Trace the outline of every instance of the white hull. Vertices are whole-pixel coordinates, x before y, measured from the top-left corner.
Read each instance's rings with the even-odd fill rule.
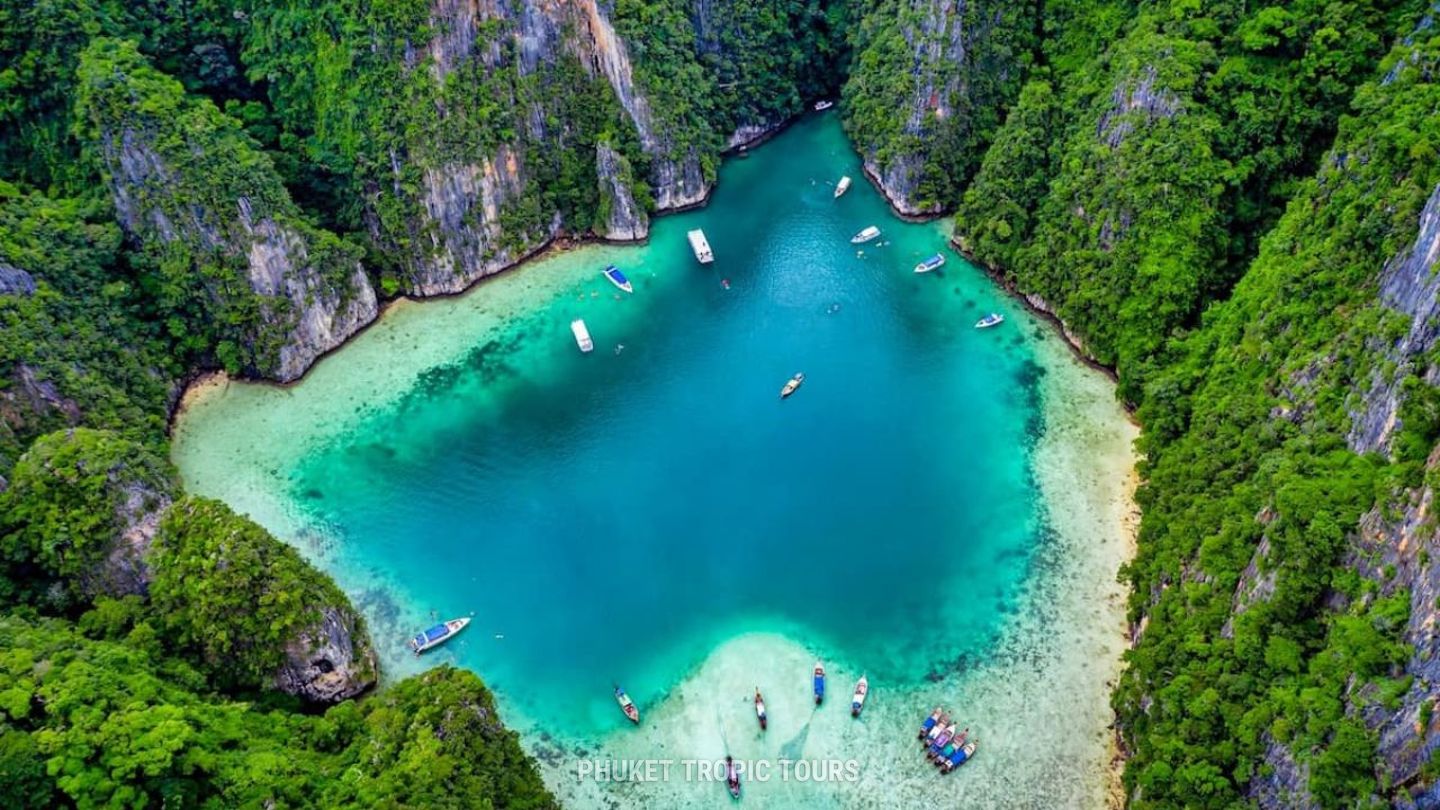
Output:
[[[572,322],[571,327],[572,333],[580,350],[585,353],[591,352],[594,347],[593,342],[583,319],[578,319]]]

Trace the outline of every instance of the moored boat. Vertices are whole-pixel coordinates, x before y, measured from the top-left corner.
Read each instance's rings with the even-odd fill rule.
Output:
[[[633,293],[633,286],[620,269],[613,265],[608,265],[602,272],[607,279],[618,288],[627,293]]]
[[[687,239],[697,260],[703,264],[708,264],[714,261],[713,253],[704,233],[700,228],[687,232]]]
[[[763,732],[767,727],[767,716],[763,698],[757,685],[755,693],[754,704],[760,728]]]
[[[409,643],[410,648],[418,655],[451,639],[470,623],[469,617],[450,620],[432,627],[412,638]]]
[[[956,723],[951,723],[931,742],[927,749],[926,757],[933,760],[955,735],[956,731]]]
[[[863,229],[853,236],[850,240],[852,244],[862,244],[873,240],[881,234],[880,228],[872,225]]]
[[[962,732],[953,737],[940,751],[938,755],[934,758],[934,764],[938,767],[943,768],[957,749],[961,748],[965,745],[968,734],[968,728]]]
[[[914,271],[917,274],[929,272],[939,268],[945,264],[945,257],[941,254],[937,253],[921,262],[915,266]]]
[[[594,345],[583,318],[572,321],[571,327],[572,333],[580,350],[585,353],[592,352]]]
[[[727,787],[732,798],[737,799],[740,797],[740,781],[738,771],[734,763],[732,756],[726,755],[726,777]]]
[[[975,323],[975,328],[982,329],[995,326],[1004,322],[1004,316],[997,313],[990,313]]]
[[[815,704],[820,705],[823,700],[825,689],[825,674],[823,664],[817,661],[814,668],[813,687]]]
[[[819,100],[814,105],[814,111],[822,111],[827,110],[834,106],[834,102],[829,100]]]
[[[943,773],[948,773],[973,758],[975,752],[978,747],[976,741],[971,741],[956,749],[948,759],[942,764],[941,768]]]
[[[838,198],[848,191],[852,183],[851,177],[847,176],[842,176],[835,189],[833,197]]]
[[[780,392],[780,397],[782,400],[791,396],[803,383],[805,378],[803,373],[796,373],[782,388]]]
[[[950,717],[948,713],[942,712],[935,725],[933,726],[921,737],[922,745],[928,746],[944,729],[950,722]]]
[[[936,707],[927,719],[923,722],[917,735],[917,739],[923,739],[928,733],[937,723],[943,714],[943,710],[939,707]]]
[[[868,692],[868,677],[863,674],[857,683],[852,700],[852,717],[857,717],[861,714]]]
[[[640,719],[638,709],[625,691],[619,685],[615,685],[614,695],[624,714],[631,722],[638,725]]]

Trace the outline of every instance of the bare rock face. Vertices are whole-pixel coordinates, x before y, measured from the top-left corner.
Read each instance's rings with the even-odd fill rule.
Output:
[[[643,208],[637,204],[632,192],[633,182],[632,170],[627,160],[606,143],[600,141],[597,145],[597,170],[602,198],[602,211],[605,221],[601,237],[616,241],[641,241],[648,235],[649,219]]]
[[[1182,102],[1174,93],[1166,89],[1155,87],[1158,71],[1154,65],[1146,65],[1133,77],[1118,84],[1112,92],[1110,109],[1103,113],[1096,126],[1096,137],[1112,149],[1118,149],[1139,122],[1152,122],[1173,117],[1182,111]]]
[[[1288,747],[1271,738],[1267,732],[1265,736],[1266,750],[1264,757],[1266,775],[1252,779],[1247,790],[1247,797],[1263,810],[1314,810],[1320,806],[1309,794],[1309,767],[1297,761]]]
[[[378,665],[374,650],[367,643],[357,644],[357,639],[365,639],[359,620],[348,607],[327,606],[320,611],[322,618],[286,646],[287,661],[275,674],[273,684],[276,689],[315,704],[333,704],[359,695],[375,685],[378,675]]]
[[[32,276],[27,272],[0,260],[0,295],[10,295],[23,297],[33,295],[36,290],[36,285]]]
[[[104,562],[82,578],[82,589],[92,598],[99,595],[118,596],[134,595],[143,596],[147,594],[152,575],[147,557],[165,510],[169,508],[174,498],[174,488],[161,485],[156,480],[137,477],[126,480],[113,471],[110,480],[118,495],[115,517],[117,528],[116,541]]]
[[[1440,339],[1440,277],[1434,272],[1440,257],[1440,186],[1436,187],[1422,210],[1416,240],[1410,247],[1388,261],[1381,273],[1380,284],[1381,299],[1386,306],[1408,318],[1409,326],[1405,333],[1391,345],[1377,346],[1388,363],[1377,363],[1369,389],[1350,410],[1352,425],[1347,440],[1356,453],[1389,452],[1390,442],[1398,428],[1404,380],[1418,368],[1426,368],[1425,356]],[[1425,380],[1431,384],[1440,383],[1433,368],[1425,369]],[[1389,370],[1380,367],[1391,365]]]

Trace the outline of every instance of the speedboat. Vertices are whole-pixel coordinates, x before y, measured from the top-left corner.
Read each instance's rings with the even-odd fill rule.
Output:
[[[619,289],[627,293],[633,293],[633,287],[630,281],[626,277],[623,272],[613,265],[609,265],[602,271],[604,276]]]
[[[587,353],[592,351],[594,347],[593,341],[590,335],[583,319],[577,319],[572,322],[571,327],[572,333],[578,346],[582,352]]]
[[[833,197],[838,198],[848,191],[852,183],[852,179],[848,176],[842,176],[835,189]]]
[[[823,664],[817,661],[814,670],[813,687],[815,704],[820,705],[823,700],[825,688],[825,674]]]
[[[780,392],[780,397],[782,400],[791,396],[803,383],[805,378],[803,373],[796,373],[782,388]]]
[[[424,652],[441,644],[452,638],[467,626],[470,622],[470,618],[458,618],[436,625],[417,635],[410,640],[409,645],[417,656]]]
[[[740,781],[738,771],[734,763],[732,756],[726,755],[726,780],[728,789],[732,798],[739,799],[740,795]]]
[[[764,702],[758,686],[755,693],[754,703],[759,725],[763,732],[767,727],[767,717]]]
[[[971,741],[958,748],[952,754],[949,759],[944,762],[941,767],[943,773],[948,773],[971,759],[976,751],[977,742]]]
[[[834,102],[829,100],[823,100],[815,102],[814,106],[814,111],[822,111],[827,110],[834,106]]]
[[[991,313],[975,323],[975,328],[982,329],[995,326],[1004,322],[1004,316],[997,313]]]
[[[861,714],[868,692],[868,679],[866,675],[862,675],[857,683],[852,700],[852,717],[857,717]]]
[[[853,236],[850,240],[852,244],[862,244],[873,240],[880,236],[881,232],[879,228],[875,226],[868,226]]]
[[[640,719],[638,709],[623,688],[616,684],[614,693],[617,701],[626,717],[633,723],[638,724]]]
[[[938,253],[917,264],[913,271],[918,274],[922,273],[926,273],[937,269],[945,264],[945,257]]]
[[[936,707],[927,719],[923,722],[916,739],[923,739],[928,733],[937,723],[943,714],[943,710],[939,707]]]
[[[939,752],[934,758],[934,763],[938,768],[943,768],[955,752],[965,745],[968,734],[968,728],[962,732],[954,736]]]

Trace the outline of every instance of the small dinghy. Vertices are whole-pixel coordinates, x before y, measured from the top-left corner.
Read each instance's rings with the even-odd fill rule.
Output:
[[[875,226],[868,226],[853,236],[851,240],[851,244],[862,244],[873,240],[880,236],[881,232],[879,228]]]
[[[623,688],[616,684],[614,691],[614,695],[625,716],[633,723],[638,725],[640,720],[638,709]]]
[[[470,623],[470,618],[458,618],[436,625],[417,635],[410,640],[409,645],[417,656],[451,639]]]
[[[780,392],[780,397],[782,400],[791,396],[803,383],[805,378],[803,373],[797,373],[783,386]]]
[[[921,262],[915,266],[914,271],[917,274],[930,272],[941,267],[945,264],[945,257],[941,254],[937,253]]]
[[[736,799],[740,799],[740,781],[738,771],[734,763],[732,756],[726,755],[726,779],[727,787],[732,798]]]
[[[834,102],[829,100],[819,100],[814,105],[814,110],[818,112],[827,110],[834,106]]]
[[[971,741],[958,748],[952,754],[941,766],[942,773],[948,773],[967,762],[973,757],[977,747],[977,742]]]
[[[602,272],[607,279],[618,288],[627,293],[633,293],[633,286],[620,269],[613,265],[608,265]]]
[[[939,721],[943,713],[941,707],[936,707],[927,719],[923,722],[917,735],[917,739],[923,739],[928,733]]]
[[[975,323],[975,328],[980,329],[989,328],[1000,324],[1004,322],[1004,316],[997,313],[991,313]]]
[[[814,670],[813,682],[814,700],[816,705],[820,705],[823,700],[825,689],[825,674],[823,664],[817,661]]]
[[[842,176],[835,189],[834,194],[834,198],[839,198],[848,191],[852,183],[852,179],[848,176]]]
[[[767,726],[767,716],[762,694],[757,686],[754,698],[754,704],[759,724],[762,731],[766,730]]]
[[[862,711],[868,692],[868,677],[863,674],[857,683],[852,700],[852,717],[859,717]]]

